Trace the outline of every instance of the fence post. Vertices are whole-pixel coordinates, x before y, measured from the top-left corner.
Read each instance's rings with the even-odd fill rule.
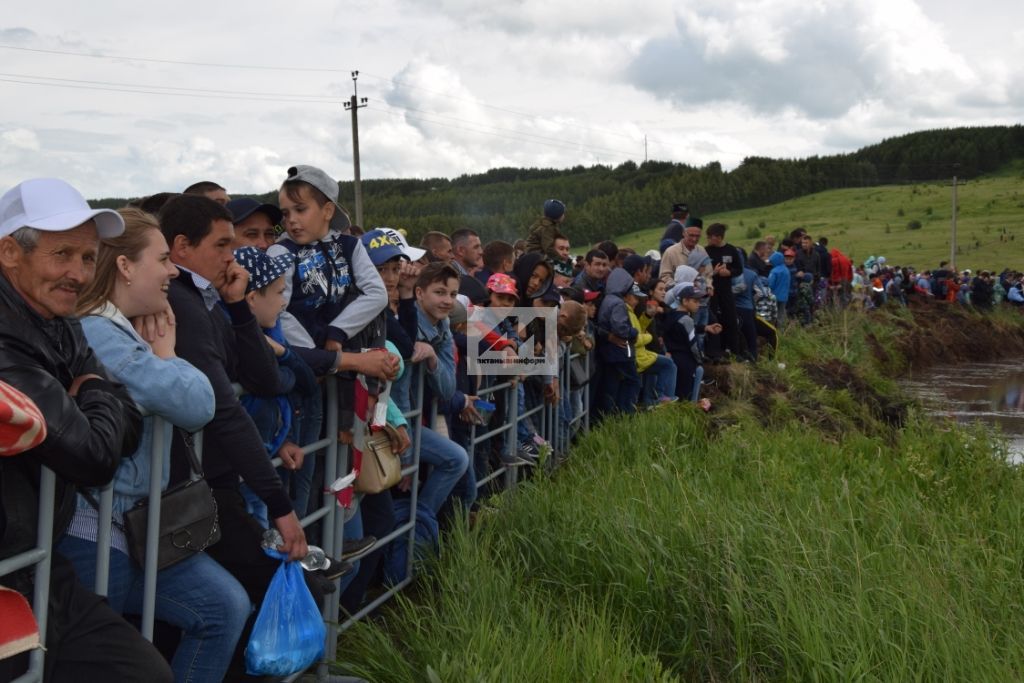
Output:
[[[152,641],[155,617],[155,597],[158,565],[161,488],[162,480],[165,425],[163,418],[153,417],[153,439],[151,453],[151,464],[144,572],[144,584],[141,632],[146,639]]]
[[[410,489],[410,520],[412,524],[409,531],[407,555],[406,578],[411,580],[413,576],[414,556],[415,550],[418,492],[418,482],[414,481]],[[414,444],[417,462],[421,446],[421,430],[425,428],[423,407],[424,387],[426,380],[424,368],[425,363],[420,363],[416,370],[419,374],[417,384],[417,394],[414,406],[419,406],[420,413],[415,418],[417,422],[414,440]],[[436,418],[436,401],[432,401],[429,423],[433,425]],[[419,466],[413,476],[419,479]]]
[[[40,468],[40,492],[37,537],[37,547],[44,552],[44,556],[35,567],[33,606],[39,630],[41,648],[31,651],[28,674],[42,678],[44,667],[51,566],[52,562],[53,542],[52,534],[54,518],[56,476],[53,471],[44,466]]]
[[[96,594],[104,597],[108,595],[111,537],[111,526],[113,491],[113,483],[111,482],[100,491],[97,514],[97,537],[96,542],[97,550],[94,589]]]
[[[507,403],[508,421],[511,426],[504,444],[508,451],[507,460],[514,463],[518,450],[518,393],[520,386],[518,378],[513,376],[509,393],[509,399]],[[518,467],[511,466],[506,468],[506,488],[510,489],[516,484],[518,475]]]
[[[324,551],[328,557],[340,558],[343,541],[344,521],[345,514],[329,488],[343,469],[342,459],[347,453],[343,455],[338,440],[338,379],[332,376],[326,379],[326,433],[328,441],[324,454],[325,489],[323,496],[323,504],[330,507],[322,526]],[[325,681],[328,677],[328,658],[337,659],[338,640],[339,606],[340,595],[332,594],[327,596],[323,614],[327,627],[324,657],[317,665],[316,676],[318,680]],[[340,578],[334,582],[336,587],[340,587]]]

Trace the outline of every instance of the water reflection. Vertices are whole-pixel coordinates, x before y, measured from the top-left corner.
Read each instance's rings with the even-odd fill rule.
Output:
[[[999,426],[1009,441],[1012,462],[1024,462],[1024,362],[1017,360],[967,364],[943,368],[935,368],[916,373],[903,383],[909,391],[921,399],[931,413],[955,418],[959,423],[980,421]]]

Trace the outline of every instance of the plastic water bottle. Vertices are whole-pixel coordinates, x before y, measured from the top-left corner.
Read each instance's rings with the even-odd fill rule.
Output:
[[[299,562],[306,571],[326,570],[331,566],[331,561],[322,549],[316,546],[308,546],[308,554]]]
[[[306,556],[300,560],[301,566],[308,571],[324,570],[330,567],[331,561],[320,547],[310,545]],[[264,532],[261,544],[262,548],[276,550],[283,544],[283,539],[280,534],[276,529],[271,528]]]

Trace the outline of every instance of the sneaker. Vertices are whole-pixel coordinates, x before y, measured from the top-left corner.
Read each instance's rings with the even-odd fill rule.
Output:
[[[660,396],[658,405],[663,405],[673,403],[679,401],[678,397],[672,396]]]
[[[532,464],[536,464],[540,456],[540,450],[536,444],[532,442],[528,442],[520,445],[517,453],[518,457],[528,461]]]
[[[355,566],[353,562],[345,560],[332,560],[331,565],[328,569],[323,570],[323,575],[327,580],[332,581],[343,577],[351,573],[355,570]]]
[[[536,462],[523,457],[518,454],[511,454],[503,453],[499,456],[501,461],[504,466],[512,467],[519,466],[535,466]]]
[[[359,539],[345,539],[343,542],[342,555],[342,560],[351,560],[365,555],[375,547],[377,540],[375,536],[369,535]]]

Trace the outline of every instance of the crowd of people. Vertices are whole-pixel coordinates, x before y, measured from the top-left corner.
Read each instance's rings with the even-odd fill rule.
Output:
[[[357,384],[385,408],[389,446],[407,461],[418,438],[420,472],[383,491],[355,496],[346,515],[344,550],[329,569],[304,574],[316,600],[337,600],[349,614],[357,612],[385,571],[388,549],[375,543],[397,527],[399,502],[416,488],[419,516],[440,520],[473,513],[480,479],[498,467],[537,468],[552,451],[535,418],[518,419],[512,429],[475,444],[475,430],[491,432],[540,406],[557,406],[559,443],[570,443],[587,404],[594,419],[685,401],[700,402],[706,363],[752,362],[773,349],[786,325],[808,325],[823,307],[875,306],[917,295],[988,307],[1003,299],[1022,306],[1021,273],[955,273],[945,266],[921,274],[874,257],[858,267],[840,251],[798,229],[779,241],[767,236],[748,252],[727,242],[727,226],[690,216],[686,204],[675,203],[659,246],[643,254],[605,240],[573,258],[565,203],[550,198],[522,241],[486,241],[472,229],[428,233],[413,247],[401,229],[356,227],[338,202],[338,183],[320,168],[290,167],[273,204],[229,196],[216,182],[199,182],[180,193],[157,193],[116,211],[91,208],[73,187],[57,179],[25,180],[0,199],[0,381],[25,394],[45,418],[46,436],[5,448],[0,462],[2,558],[34,546],[41,464],[56,471],[58,486],[46,657],[46,680],[210,681],[246,679],[242,654],[253,619],[279,563],[261,550],[265,530],[278,531],[278,549],[294,561],[308,555],[308,532],[298,521],[318,506],[324,471],[303,447],[325,436],[323,378],[335,374],[341,387],[337,439],[350,444],[365,413],[356,404]],[[166,628],[151,645],[122,617],[142,612],[143,572],[124,531],[125,514],[146,497],[155,478],[163,489],[190,476],[191,433],[203,430],[203,471],[217,504],[221,540],[158,572],[155,615]],[[470,369],[469,356],[494,351],[512,358],[550,351],[573,371],[522,376],[485,411],[479,397],[493,379]],[[105,601],[88,590],[96,571],[99,489],[112,481],[114,497],[109,586]],[[31,597],[31,570],[0,577],[1,583]],[[419,396],[437,407],[438,419],[408,418]],[[0,681],[24,670],[24,656],[0,660]],[[148,467],[154,443],[163,444],[165,468],[158,473]],[[555,321],[555,348],[545,348],[545,321]],[[526,307],[549,314],[527,320]]]

